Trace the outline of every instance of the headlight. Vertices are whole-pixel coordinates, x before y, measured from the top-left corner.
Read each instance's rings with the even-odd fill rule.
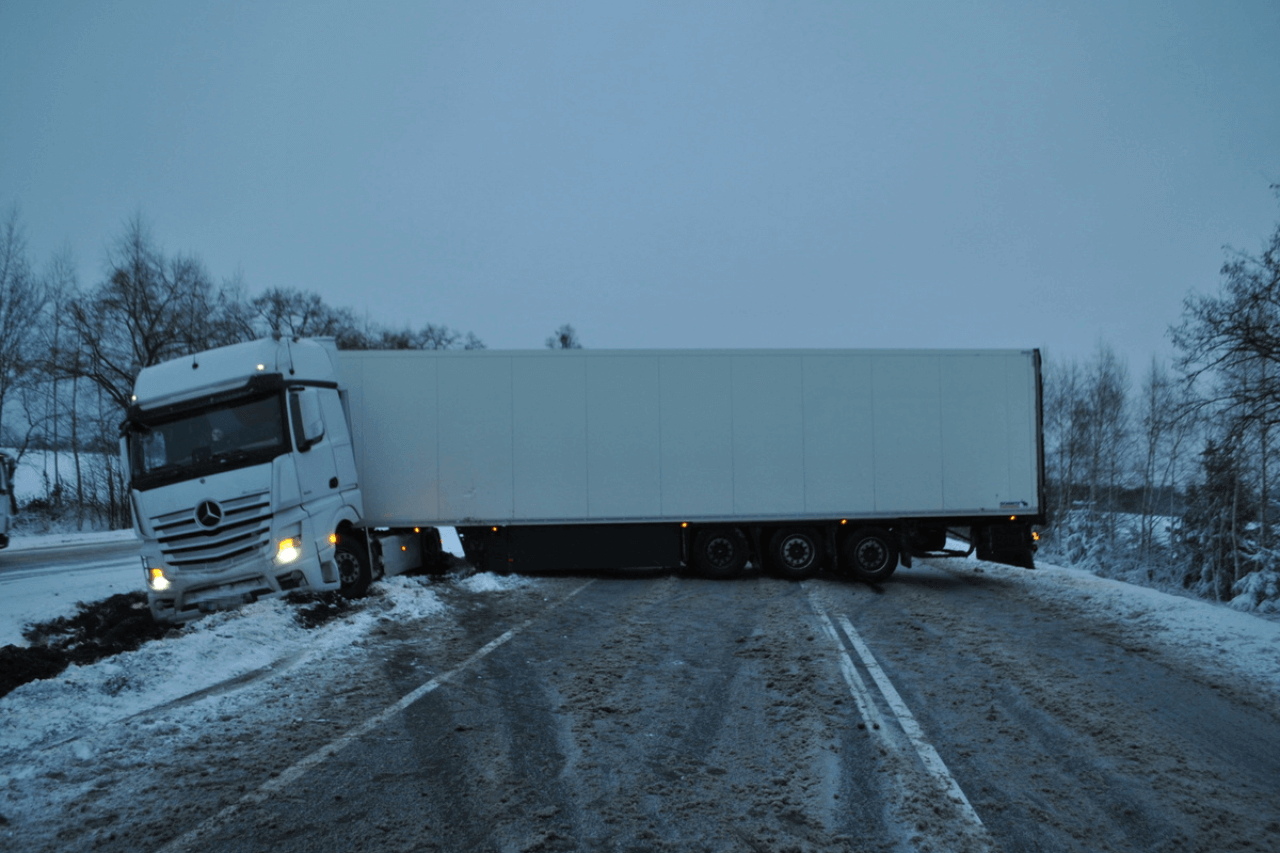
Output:
[[[281,540],[278,545],[277,561],[282,564],[286,564],[294,561],[300,556],[301,550],[301,539],[298,537],[292,537]]]
[[[165,577],[163,568],[149,568],[147,571],[147,584],[153,591],[162,592],[170,588],[171,582]]]

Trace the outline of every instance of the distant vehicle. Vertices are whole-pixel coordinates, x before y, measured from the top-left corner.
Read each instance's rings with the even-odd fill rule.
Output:
[[[142,370],[124,428],[125,462],[152,610],[157,619],[175,621],[295,589],[361,593],[376,575],[441,564],[439,526],[456,526],[468,559],[480,570],[506,571],[683,567],[709,577],[732,578],[750,561],[782,577],[801,579],[825,569],[879,582],[918,555],[947,555],[948,529],[967,535],[981,557],[1030,567],[1035,546],[1031,525],[1042,522],[1043,493],[1039,351],[1032,350],[932,351],[783,350],[727,351],[338,351],[331,340],[261,340],[205,352]]]
[[[16,459],[6,454],[0,452],[0,549],[7,548],[10,540],[10,532],[18,512],[16,497],[13,492],[13,484],[16,467]]]

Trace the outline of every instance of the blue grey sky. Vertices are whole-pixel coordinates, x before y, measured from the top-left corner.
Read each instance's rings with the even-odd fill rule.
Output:
[[[587,347],[1042,347],[1052,358],[1087,358],[1102,339],[1126,357],[1136,381],[1152,356],[1172,353],[1165,333],[1190,289],[1215,290],[1225,244],[1257,251],[1280,215],[1270,184],[1280,179],[1280,2],[1253,2],[639,2],[77,2],[0,0],[0,205],[19,204],[36,261],[67,244],[77,253],[83,287],[100,281],[104,248],[140,210],[165,251],[196,253],[218,280],[241,274],[249,291],[300,287],[392,326],[449,323],[498,348],[538,347],[559,323],[573,322]]]

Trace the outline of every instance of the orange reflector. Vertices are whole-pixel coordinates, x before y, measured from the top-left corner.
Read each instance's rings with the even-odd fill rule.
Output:
[[[414,529],[415,534],[416,533],[420,533],[420,528],[416,527]]]
[[[330,544],[334,544],[336,545],[339,539],[336,533],[331,533],[328,538]]]
[[[688,523],[686,522],[682,522],[681,526],[682,528],[686,528],[688,527]]]

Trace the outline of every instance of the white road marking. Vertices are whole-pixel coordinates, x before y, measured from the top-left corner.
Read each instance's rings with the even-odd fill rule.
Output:
[[[507,642],[537,619],[571,599],[595,581],[591,580],[583,584],[542,612],[525,620],[480,648],[452,670],[432,678],[365,722],[314,751],[249,793],[159,849],[156,853],[180,853],[188,850],[203,838],[229,821],[248,807],[260,804],[272,795],[295,781],[313,767],[333,757],[361,737],[386,724],[388,720],[492,652]]]
[[[834,644],[839,654],[841,671],[849,687],[864,722],[874,732],[880,733],[883,740],[883,721],[866,685],[845,648],[834,626],[815,599],[814,606],[825,630]]]
[[[978,827],[984,827],[981,820],[956,781],[935,749],[925,740],[923,731],[887,676],[847,617],[842,614],[836,616],[842,628],[884,697],[888,705],[919,756],[926,770],[939,784],[964,817]]]

